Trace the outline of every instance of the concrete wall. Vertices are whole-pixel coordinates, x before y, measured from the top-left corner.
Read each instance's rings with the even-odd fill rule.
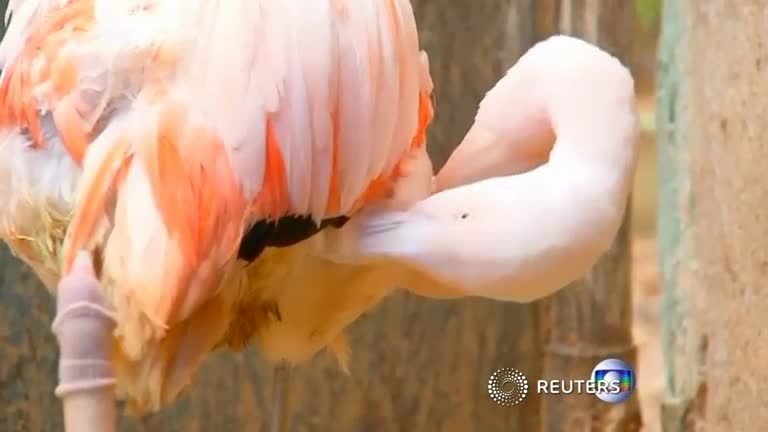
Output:
[[[664,409],[665,431],[768,431],[768,347],[764,340],[768,302],[768,217],[765,210],[768,197],[766,154],[768,150],[768,45],[768,10],[761,0],[728,1],[724,0],[666,2],[659,95],[660,199],[659,237],[664,288],[665,347],[667,364],[667,398]]]

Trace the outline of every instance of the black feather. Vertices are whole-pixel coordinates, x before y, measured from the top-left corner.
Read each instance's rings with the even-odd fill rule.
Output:
[[[340,228],[350,219],[346,215],[323,220],[318,226],[310,216],[285,216],[276,221],[260,221],[250,227],[246,232],[241,241],[238,254],[238,258],[251,262],[255,260],[263,251],[267,247],[288,247],[311,237],[329,226]]]

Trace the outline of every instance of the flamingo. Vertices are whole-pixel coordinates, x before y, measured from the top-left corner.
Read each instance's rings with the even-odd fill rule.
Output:
[[[548,295],[583,275],[610,246],[623,216],[637,157],[635,99],[631,74],[617,59],[593,45],[573,37],[553,36],[533,46],[484,97],[470,131],[436,176],[426,150],[426,130],[434,115],[427,54],[421,51],[410,1],[317,0],[298,2],[227,0],[10,0],[8,30],[0,48],[0,236],[58,298],[54,326],[61,352],[57,395],[63,400],[66,431],[114,431],[114,396],[126,399],[134,413],[157,411],[174,400],[189,385],[206,354],[218,348],[240,349],[255,343],[283,376],[291,365],[306,361],[322,349],[333,351],[346,371],[351,353],[342,330],[399,287],[429,298],[485,297],[502,301],[528,302]],[[274,430],[285,430],[285,408],[275,410]]]

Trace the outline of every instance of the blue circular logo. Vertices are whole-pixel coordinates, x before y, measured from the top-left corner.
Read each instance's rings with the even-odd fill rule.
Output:
[[[591,378],[595,383],[596,390],[595,395],[602,401],[614,404],[624,402],[633,394],[635,387],[635,375],[631,366],[623,361],[618,359],[605,359],[597,364],[594,368],[592,372]]]

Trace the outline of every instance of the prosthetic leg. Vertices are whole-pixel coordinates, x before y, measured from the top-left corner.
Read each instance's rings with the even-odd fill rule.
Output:
[[[59,383],[55,394],[62,400],[65,426],[65,432],[116,432],[116,424],[114,388],[115,380],[110,359],[110,350],[115,321],[114,314],[106,303],[102,294],[99,282],[94,273],[93,265],[89,254],[85,253],[78,257],[70,274],[63,277],[59,284],[57,296],[57,312],[52,328],[58,340],[60,350],[59,367]]]

